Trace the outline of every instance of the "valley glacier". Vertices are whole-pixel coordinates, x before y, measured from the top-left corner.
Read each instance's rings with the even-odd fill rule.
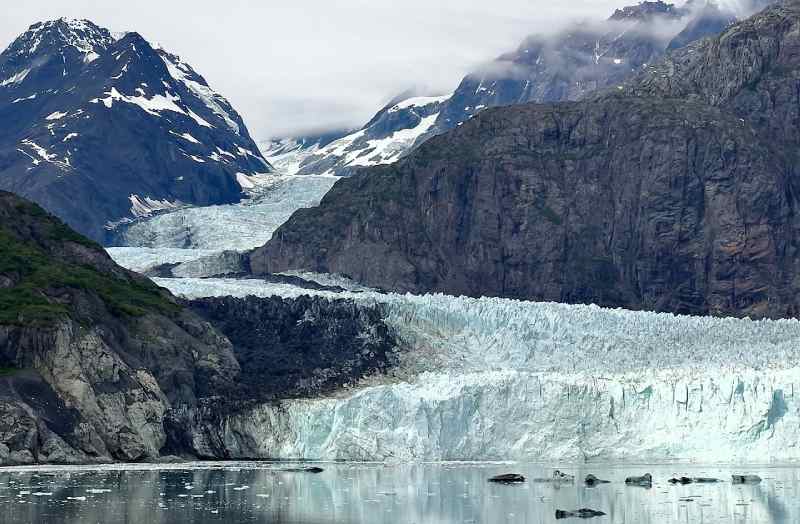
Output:
[[[317,206],[322,198],[339,178],[331,176],[282,176],[276,175],[269,178],[262,186],[255,188],[251,199],[239,204],[187,208],[161,215],[130,225],[123,235],[121,244],[129,247],[186,249],[214,251],[251,249],[262,245],[270,239],[275,230],[287,220],[297,209]],[[186,257],[181,256],[178,261],[184,261]]]
[[[294,296],[310,294],[380,305],[403,345],[401,363],[389,377],[368,377],[331,397],[307,400],[289,400],[261,405],[223,421],[224,442],[232,457],[298,458],[328,460],[431,461],[445,460],[607,461],[657,461],[752,462],[789,461],[799,459],[800,405],[795,397],[795,385],[800,386],[800,322],[792,320],[768,321],[691,317],[491,298],[478,299],[437,295],[423,296],[352,292],[316,292],[256,280],[184,279],[155,279],[174,293],[192,298],[219,295]]]

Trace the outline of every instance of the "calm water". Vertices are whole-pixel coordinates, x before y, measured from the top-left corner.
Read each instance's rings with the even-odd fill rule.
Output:
[[[503,464],[443,464],[390,466],[370,464],[323,464],[325,472],[318,474],[280,472],[286,465],[243,463],[85,468],[0,469],[0,523],[144,523],[148,524],[219,523],[546,523],[555,522],[554,510],[586,507],[607,512],[607,516],[585,521],[639,524],[698,523],[800,523],[800,467],[654,466],[559,467],[582,478],[589,472],[615,483],[587,489],[580,483],[564,486],[529,482],[523,485],[506,486],[487,483],[488,476],[510,472],[522,473],[531,479],[549,476],[554,468],[537,465]],[[712,476],[727,480],[724,484],[673,486],[666,482],[671,476]],[[648,472],[654,475],[653,489],[626,486],[620,482],[628,475]],[[734,486],[729,482],[731,472],[756,473],[765,480],[756,486]],[[559,522],[584,522],[575,518]]]

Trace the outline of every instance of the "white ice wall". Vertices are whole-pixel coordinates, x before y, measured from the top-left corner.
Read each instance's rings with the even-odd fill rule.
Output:
[[[677,317],[672,315],[507,300],[360,293],[343,295],[365,303],[381,303],[388,319],[408,348],[394,376],[380,380],[368,379],[333,398],[289,401],[262,406],[226,422],[226,437],[230,448],[243,456],[364,460],[618,460],[786,461],[800,458],[800,407],[794,393],[800,393],[800,322]],[[176,292],[195,297],[218,294],[295,296],[298,290],[254,281],[158,280]]]

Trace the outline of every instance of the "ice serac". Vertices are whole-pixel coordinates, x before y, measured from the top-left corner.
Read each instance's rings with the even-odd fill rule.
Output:
[[[218,437],[232,456],[249,457],[409,461],[438,460],[621,460],[785,461],[797,459],[798,407],[795,393],[800,377],[797,343],[800,321],[754,321],[729,318],[691,317],[492,298],[475,299],[444,296],[382,295],[368,292],[344,295],[366,307],[377,308],[403,348],[388,376],[368,377],[333,395],[261,404],[227,418],[218,427]],[[179,294],[194,297],[213,295],[272,296],[289,290],[254,280],[163,279],[158,281]]]
[[[33,25],[0,55],[0,118],[5,124],[0,132],[0,187],[34,200],[84,234],[102,242],[115,227],[140,218],[186,206],[237,202],[271,169],[247,131],[244,122],[227,101],[209,87],[206,81],[181,58],[147,42],[141,35],[132,32],[116,36],[88,21],[61,19]]]
[[[485,111],[450,133],[430,140],[398,165],[371,169],[339,182],[317,208],[298,211],[264,248],[254,251],[251,266],[258,272],[278,272],[290,269],[344,274],[371,286],[402,291],[497,296],[699,314],[780,317],[798,315],[796,168],[798,146],[796,85],[800,62],[800,6],[795,2],[770,8],[718,36],[676,52],[624,85],[575,103],[518,106]]]

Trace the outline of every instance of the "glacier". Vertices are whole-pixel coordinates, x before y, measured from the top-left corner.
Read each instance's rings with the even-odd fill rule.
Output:
[[[799,459],[800,405],[795,398],[795,385],[800,383],[800,322],[682,316],[505,299],[383,294],[371,291],[317,292],[255,280],[178,278],[155,280],[175,293],[191,298],[220,295],[292,296],[307,295],[351,299],[364,304],[379,305],[403,346],[401,361],[389,376],[367,377],[328,397],[265,403],[223,420],[220,432],[231,456],[288,459],[387,461],[439,461],[443,460],[787,462]]]
[[[118,243],[125,247],[188,249],[209,251],[246,250],[261,246],[269,240],[276,229],[285,222],[297,209],[317,206],[320,201],[338,179],[331,176],[285,176],[275,175],[258,187],[258,193],[250,199],[238,204],[202,207],[186,208],[142,220],[128,226]]]

